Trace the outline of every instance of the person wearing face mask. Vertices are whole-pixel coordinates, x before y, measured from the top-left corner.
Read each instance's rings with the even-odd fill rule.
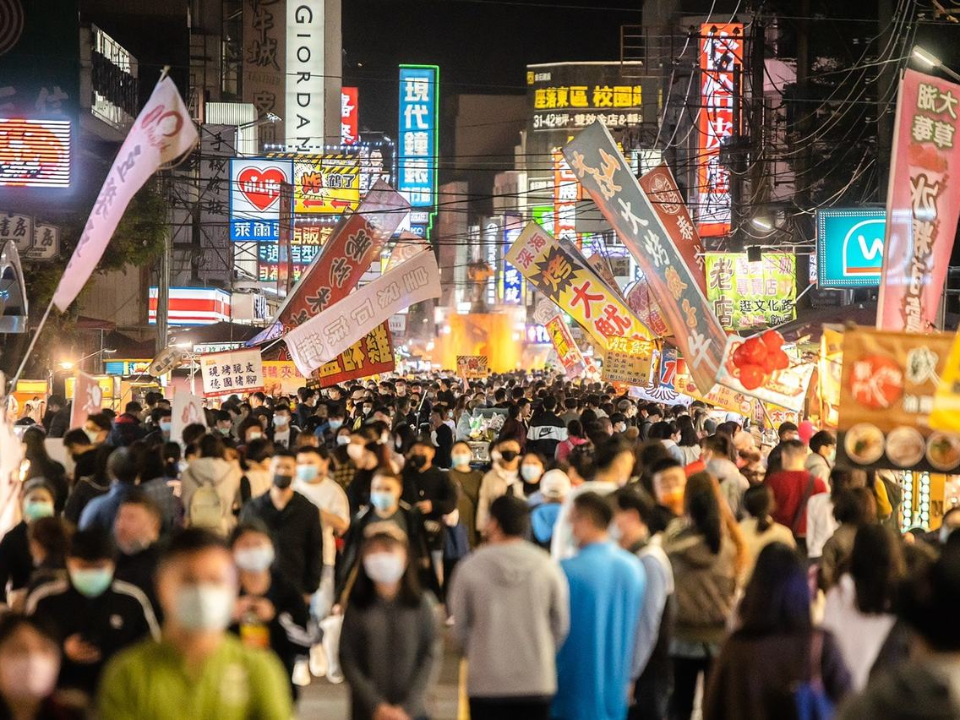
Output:
[[[264,434],[262,426],[258,418],[254,417],[248,417],[241,421],[237,429],[237,434],[239,445],[241,449],[253,442],[264,438]]]
[[[276,407],[273,418],[273,427],[272,439],[276,448],[294,449],[299,432],[298,428],[292,426],[292,415],[289,406],[285,405],[280,405]]]
[[[7,602],[7,587],[9,583],[11,591],[20,591],[27,588],[33,568],[28,536],[28,527],[38,519],[55,516],[53,490],[44,481],[35,479],[24,484],[21,496],[22,521],[7,532],[0,541],[0,605]]]
[[[80,428],[73,428],[66,433],[63,440],[65,450],[74,462],[73,475],[74,484],[82,478],[92,475],[96,468],[96,462],[97,446],[90,441],[86,433]]]
[[[454,432],[445,421],[446,411],[444,406],[435,407],[430,415],[431,433],[431,440],[436,450],[435,463],[438,468],[447,469],[451,466],[451,452],[454,441]]]
[[[495,499],[503,495],[512,495],[525,500],[522,481],[519,474],[520,452],[520,445],[515,439],[507,439],[498,442],[491,453],[492,466],[482,480],[479,494],[476,517],[476,524],[477,530],[482,532],[489,518],[489,505]]]
[[[14,613],[9,613],[0,618],[0,717],[21,720],[80,720],[86,715],[83,711],[68,704],[55,690],[61,662],[61,655],[55,629],[43,620]]]
[[[524,493],[529,500],[538,492],[540,480],[543,475],[545,470],[543,457],[534,452],[527,452],[522,456],[520,466],[520,474],[523,484]]]
[[[420,589],[415,565],[411,560],[405,536],[395,525],[370,527],[371,533],[364,541],[356,577],[346,605],[340,644],[340,657],[345,677],[351,688],[351,720],[396,720],[427,717],[426,701],[442,657],[442,641],[434,596]]]
[[[90,443],[95,446],[99,446],[105,444],[112,428],[111,418],[103,413],[96,413],[87,417],[82,427],[83,432],[86,434]]]
[[[408,456],[403,472],[404,489],[401,498],[419,511],[423,519],[427,537],[427,543],[431,553],[433,566],[437,568],[442,567],[442,554],[445,536],[445,524],[442,518],[456,509],[457,491],[448,475],[434,466],[435,450],[431,442],[424,437],[414,443]],[[441,576],[440,585],[444,584]]]
[[[234,608],[230,630],[246,647],[273,650],[283,663],[288,678],[292,699],[296,701],[299,691],[292,679],[298,657],[304,655],[319,638],[316,626],[311,622],[307,607],[301,594],[275,567],[275,552],[269,529],[256,519],[239,524],[231,536],[231,546],[238,571],[239,597]]]
[[[465,442],[461,441],[454,444],[451,454],[452,468],[447,475],[457,488],[458,494],[457,508],[460,521],[466,530],[468,542],[471,548],[475,548],[479,542],[479,534],[476,528],[476,513],[483,474],[470,466],[473,458],[471,447]]]
[[[144,442],[149,446],[161,445],[170,440],[170,434],[172,427],[172,413],[170,408],[157,407],[151,412],[150,416],[151,420],[150,427],[153,428],[144,438]]]
[[[355,516],[362,507],[369,504],[371,483],[376,470],[381,467],[391,467],[392,463],[388,458],[388,448],[371,439],[375,432],[368,428],[366,434],[355,433],[350,436],[351,442],[343,449],[355,470],[349,483],[345,489],[350,503],[351,515]]]
[[[345,420],[345,412],[341,405],[331,403],[328,407],[326,423],[318,427],[315,434],[328,449],[332,451],[338,447],[337,442],[339,435],[339,431],[343,428]]]
[[[569,585],[570,631],[557,656],[558,690],[552,706],[552,717],[588,720],[620,720],[626,716],[628,708],[627,689],[632,675],[636,627],[646,591],[646,571],[638,558],[610,542],[609,529],[613,519],[613,511],[608,500],[597,493],[587,492],[574,497],[570,517],[573,537],[579,550],[576,555],[560,562]]]
[[[147,636],[159,637],[159,628],[149,600],[139,588],[114,578],[115,564],[115,547],[109,533],[98,529],[76,531],[72,538],[66,562],[68,577],[41,585],[28,596],[25,608],[27,613],[49,621],[55,626],[64,654],[58,685],[62,689],[76,689],[92,697],[106,662],[120,651]]]
[[[245,505],[240,516],[241,522],[257,519],[265,524],[272,534],[277,550],[277,568],[309,603],[312,595],[318,589],[322,573],[324,544],[319,515],[316,506],[308,499],[293,489],[293,482],[297,474],[296,454],[287,450],[277,450],[271,462],[273,483],[269,491],[263,495],[255,498]]]
[[[159,506],[145,493],[137,491],[125,497],[119,509],[113,531],[115,541],[118,551],[114,578],[139,588],[149,600],[155,613],[159,613],[159,605],[155,594],[154,577],[159,557],[158,542],[160,538],[162,522],[162,512]]]
[[[805,469],[813,476],[827,482],[829,481],[830,473],[835,464],[837,444],[836,435],[826,430],[822,430],[812,436],[809,443],[810,453],[805,460]]]
[[[306,387],[302,387],[297,390],[298,401],[296,411],[296,423],[298,427],[303,428],[305,427],[309,418],[315,413],[319,396],[316,390]]]
[[[214,412],[213,434],[219,438],[225,445],[233,447],[235,443],[234,437],[232,432],[233,428],[233,419],[230,413],[225,410],[219,410]]]
[[[283,666],[271,651],[245,646],[240,639],[226,631],[232,621],[238,593],[237,572],[231,552],[223,539],[203,529],[188,529],[173,538],[161,556],[157,574],[157,594],[165,615],[160,639],[142,642],[113,660],[106,669],[98,697],[99,718],[216,718],[220,720],[288,720],[292,715],[291,695]]]

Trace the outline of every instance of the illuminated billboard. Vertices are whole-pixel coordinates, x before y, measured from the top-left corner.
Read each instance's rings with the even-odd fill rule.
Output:
[[[279,238],[280,197],[281,185],[292,181],[293,171],[291,162],[259,158],[230,158],[230,237],[231,241],[276,242]]]
[[[168,324],[172,326],[177,325],[199,326],[231,321],[231,294],[227,291],[216,288],[184,287],[169,289],[169,303]],[[149,287],[148,306],[148,324],[156,324],[156,319],[158,304],[158,287]]]
[[[707,253],[705,263],[707,286],[707,297],[720,323],[726,330],[757,330],[782,324],[796,319],[796,256],[764,252],[760,262],[750,262],[746,254],[720,253]]]
[[[817,283],[824,288],[878,287],[881,279],[886,221],[886,210],[881,208],[817,210]]]
[[[439,70],[438,66],[400,65],[399,117],[399,173],[397,188],[408,200],[412,208],[431,208],[435,206],[437,193],[438,125],[437,121]]]
[[[358,87],[343,87],[341,90],[341,142],[345,145],[355,145],[359,140],[358,91]]]
[[[532,106],[532,128],[534,132],[561,131],[576,131],[598,121],[610,128],[619,128],[639,125],[642,121],[642,87],[640,83],[623,77],[621,63],[588,62],[527,65],[528,98]]]
[[[699,114],[699,137],[697,159],[697,180],[698,230],[701,237],[723,236],[731,231],[731,201],[728,169],[722,166],[720,160],[721,146],[738,131],[734,127],[734,106],[738,95],[742,95],[741,88],[735,85],[736,70],[742,68],[743,37],[743,25],[738,23],[718,24],[701,25],[700,66],[701,90],[701,110]]]
[[[360,202],[360,163],[357,153],[327,153],[313,156],[298,156],[294,163],[294,184],[295,214],[322,215],[335,222],[346,210],[355,210]]]
[[[31,188],[68,188],[70,184],[72,127],[70,120],[54,120],[11,118],[0,118],[0,186]]]

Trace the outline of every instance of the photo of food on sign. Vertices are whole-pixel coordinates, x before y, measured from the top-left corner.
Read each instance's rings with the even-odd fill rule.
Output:
[[[944,369],[952,340],[951,335],[936,333],[921,335],[853,328],[844,333],[839,415],[838,456],[860,465],[900,470],[953,471],[960,467],[960,436],[930,429],[929,421],[934,395]]]

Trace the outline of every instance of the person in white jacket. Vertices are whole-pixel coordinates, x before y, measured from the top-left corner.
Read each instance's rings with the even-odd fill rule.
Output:
[[[492,466],[481,481],[476,516],[476,529],[482,533],[488,521],[490,505],[495,499],[504,495],[512,495],[521,499],[525,499],[522,481],[519,474],[520,452],[520,445],[515,439],[504,439],[495,445],[491,452]]]

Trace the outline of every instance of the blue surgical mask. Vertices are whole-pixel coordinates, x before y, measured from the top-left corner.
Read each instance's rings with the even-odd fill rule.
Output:
[[[86,597],[91,598],[100,597],[110,586],[113,579],[113,570],[110,568],[93,568],[87,569],[70,570],[69,574],[71,582],[78,592]]]
[[[394,496],[390,492],[374,491],[370,495],[370,504],[376,509],[382,512],[385,512],[392,508],[395,502]]]
[[[335,432],[341,428],[344,422],[340,419],[331,419],[327,422],[331,431]]]
[[[297,465],[297,479],[303,482],[310,482],[317,478],[319,474],[319,469],[313,465]]]
[[[46,517],[52,517],[54,514],[54,507],[53,503],[45,501],[29,501],[24,504],[24,516],[28,523]]]
[[[160,421],[159,425],[161,432],[169,434],[172,427],[172,421]]]

